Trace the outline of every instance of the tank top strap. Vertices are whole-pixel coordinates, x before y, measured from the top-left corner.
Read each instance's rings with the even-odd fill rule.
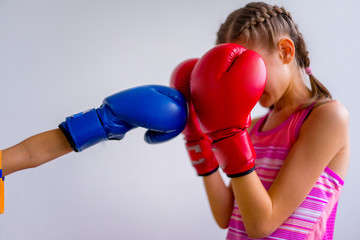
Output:
[[[311,104],[300,111],[300,115],[298,120],[295,125],[295,132],[294,134],[295,140],[297,139],[300,131],[300,129],[302,125],[307,118],[310,114],[317,102],[316,102],[311,103]]]

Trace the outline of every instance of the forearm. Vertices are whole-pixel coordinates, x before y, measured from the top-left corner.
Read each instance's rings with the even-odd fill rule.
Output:
[[[17,171],[25,169],[39,166],[56,158],[66,154],[73,151],[70,145],[60,129],[55,129],[35,135],[23,141],[18,144],[2,151],[2,159],[3,175],[5,176]]]
[[[203,180],[206,191],[211,209],[214,217],[217,223],[220,227],[224,229],[228,227],[228,224],[232,213],[233,207],[234,198],[231,187],[226,186],[221,176],[217,170],[216,172],[208,176],[203,177]]]
[[[264,237],[271,233],[275,225],[272,219],[273,213],[273,204],[271,199],[268,193],[262,184],[258,176],[255,171],[243,177],[232,178],[231,183],[236,200],[241,214],[244,222],[245,228],[249,236],[256,238]]]

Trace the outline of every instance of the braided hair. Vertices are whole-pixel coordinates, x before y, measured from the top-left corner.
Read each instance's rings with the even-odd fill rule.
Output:
[[[289,35],[290,39],[294,42],[295,48],[295,56],[298,66],[306,70],[310,65],[309,52],[307,51],[305,42],[302,34],[293,20],[291,14],[282,7],[275,6],[261,2],[252,2],[241,8],[232,12],[221,26],[217,34],[217,44],[239,40],[247,43],[252,42],[266,44],[269,49],[274,49],[277,44],[277,37],[285,33]],[[332,98],[332,97],[328,89],[310,72],[308,72],[311,88],[311,95],[314,101],[325,98]]]

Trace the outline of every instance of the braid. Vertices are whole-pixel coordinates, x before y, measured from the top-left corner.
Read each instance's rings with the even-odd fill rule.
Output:
[[[279,14],[283,14],[281,15],[285,16],[291,20],[292,20],[292,16],[291,16],[290,12],[288,12],[285,8],[281,7],[279,7],[275,5],[276,6],[271,7],[274,9],[272,10],[278,13]]]
[[[310,66],[309,52],[307,51],[305,42],[303,36],[298,27],[294,22],[290,13],[285,8],[276,6],[261,2],[252,2],[230,14],[226,21],[221,26],[217,34],[217,44],[239,40],[245,43],[261,43],[263,46],[266,42],[271,50],[277,46],[278,36],[284,33],[288,33],[290,38],[294,42],[295,50],[295,58],[298,65],[304,69]],[[311,92],[314,99],[327,98],[331,98],[330,92],[317,80],[313,74],[309,74],[310,80]]]
[[[241,22],[237,22],[239,26],[236,26],[236,24],[234,24],[233,28],[239,28],[239,31],[233,31],[234,35],[230,37],[232,37],[232,39],[236,39],[237,38],[242,34],[249,35],[249,31],[254,30],[257,26],[261,26],[261,24],[272,17],[277,15],[275,12],[270,10],[266,4],[259,4],[257,5],[253,3],[249,3],[245,8],[247,8],[246,15],[248,16],[245,20],[247,21]]]

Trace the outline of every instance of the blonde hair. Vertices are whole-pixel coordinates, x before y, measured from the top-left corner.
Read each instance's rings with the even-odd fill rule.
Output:
[[[241,8],[232,12],[221,26],[217,34],[217,39],[216,44],[219,44],[227,42],[232,42],[236,40],[240,40],[245,42],[266,43],[270,50],[277,46],[277,37],[281,34],[288,34],[290,38],[294,43],[295,47],[295,58],[299,67],[303,69],[309,68],[310,64],[309,53],[306,48],[306,45],[302,34],[299,30],[297,24],[295,24],[289,12],[282,7],[275,6],[262,2],[252,2]],[[310,72],[309,74],[311,89],[311,96],[313,100],[317,100],[332,97],[328,89]]]

